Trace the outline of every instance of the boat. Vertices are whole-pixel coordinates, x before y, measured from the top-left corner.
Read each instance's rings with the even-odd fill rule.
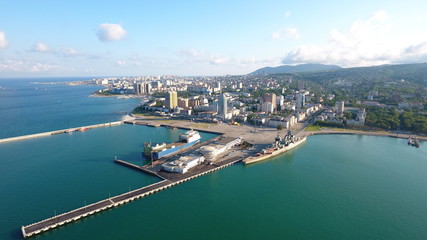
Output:
[[[409,137],[408,140],[408,145],[415,146],[417,148],[421,147],[420,146],[419,140],[416,138]]]
[[[200,141],[201,137],[198,131],[190,130],[183,134],[180,134],[178,142],[168,143],[170,144],[163,143],[159,143],[153,144],[150,142],[144,142],[144,148],[143,155],[148,158],[152,160],[156,160],[174,155],[185,149],[191,147]]]
[[[295,137],[290,130],[287,134],[283,139],[279,136],[276,137],[274,142],[271,147],[266,148],[261,150],[261,151],[253,156],[247,158],[242,161],[245,165],[262,161],[290,150],[298,146],[306,141],[306,137],[300,138]]]

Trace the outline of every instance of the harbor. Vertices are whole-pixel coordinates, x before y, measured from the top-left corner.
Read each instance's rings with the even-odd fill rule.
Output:
[[[141,166],[134,164],[122,159],[113,159],[116,163],[157,177],[161,181],[106,199],[85,206],[35,223],[21,227],[22,234],[25,238],[39,234],[97,213],[129,202],[144,197],[190,180],[232,165],[242,161],[246,164],[261,161],[280,154],[298,146],[305,142],[306,136],[299,131],[299,137],[294,136],[289,132],[283,139],[278,136],[275,139],[270,137],[276,135],[279,131],[272,129],[260,129],[260,131],[250,131],[250,128],[246,126],[237,126],[217,125],[210,129],[204,129],[205,132],[220,132],[215,129],[221,127],[223,132],[227,132],[227,136],[221,135],[204,142],[194,144],[184,150],[177,149],[173,154],[162,156],[151,160],[151,163]],[[242,142],[242,139],[247,139],[253,143],[251,150],[235,148],[235,145]],[[272,141],[275,146],[275,150],[268,153],[264,152],[271,144]],[[199,161],[187,168],[186,166],[193,159]],[[240,135],[251,136],[251,138],[235,137]],[[150,125],[140,123],[139,125]],[[184,136],[189,134],[190,130]]]
[[[197,143],[200,138],[199,132],[190,130],[180,135],[178,140],[194,144],[185,149],[176,148],[160,151],[168,153],[164,155],[157,155],[156,159],[150,158],[152,164],[148,163],[144,166],[140,166],[120,159],[115,158],[114,162],[121,165],[158,177],[161,181],[120,195],[103,200],[94,203],[26,226],[21,226],[22,235],[26,238],[49,230],[116,206],[135,200],[184,182],[204,175],[232,165],[243,160],[244,156],[235,151],[228,153],[225,152],[241,142],[241,138],[225,137],[222,135],[201,143]],[[203,152],[203,154],[215,155],[210,157],[208,161],[204,162],[205,156],[200,153],[200,157],[203,161],[184,168],[185,171],[178,172],[166,169],[165,166],[174,162],[179,161],[190,152],[193,153],[208,146],[216,148],[214,152]],[[158,152],[160,150],[154,149],[144,149],[142,153],[153,156],[152,151]],[[167,145],[172,145],[175,143],[171,143]]]
[[[242,160],[242,157],[237,156],[233,156],[222,161],[214,165],[204,165],[185,174],[171,174],[166,173],[158,174],[164,179],[159,182],[113,197],[67,212],[26,226],[21,227],[22,235],[26,238],[53,229],[91,215],[129,202],[155,193],[193,179],[210,173],[232,165]],[[129,166],[135,169],[138,166],[121,161],[123,165]]]

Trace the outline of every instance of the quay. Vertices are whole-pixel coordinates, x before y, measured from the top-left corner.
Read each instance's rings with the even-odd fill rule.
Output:
[[[146,122],[139,120],[128,120],[124,121],[125,124],[140,125],[152,127],[163,127],[175,129],[195,130],[202,132],[218,134],[222,134],[226,133],[224,131],[212,130],[208,130],[201,128],[196,127],[182,126],[175,125],[162,123],[155,122],[155,123]]]
[[[114,162],[131,168],[147,173],[163,179],[165,179],[161,176],[156,172],[148,169],[141,166],[136,165],[119,159],[115,159]]]
[[[113,197],[76,209],[69,212],[58,215],[26,226],[22,226],[21,229],[24,238],[30,237],[55,228],[78,220],[88,216],[129,202],[153,194],[157,192],[207,174],[232,165],[243,160],[243,157],[239,156],[231,157],[213,165],[202,165],[184,174],[178,174],[162,172],[158,172],[158,176],[163,179],[159,182]],[[142,171],[142,167],[116,159],[115,161],[123,165]]]
[[[81,130],[82,129],[86,130],[90,129],[104,127],[114,126],[123,124],[123,122],[121,121],[115,121],[117,122],[113,122],[98,124],[80,127],[58,130],[46,132],[34,134],[20,136],[1,139],[0,138],[0,143],[1,143],[24,140],[33,138],[50,136],[59,134],[72,132]]]

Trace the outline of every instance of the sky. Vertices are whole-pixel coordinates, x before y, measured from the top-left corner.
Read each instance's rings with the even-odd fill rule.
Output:
[[[176,1],[168,0],[111,1],[24,0],[0,0],[0,78],[15,77],[118,76],[173,75],[185,76],[206,75],[237,75],[250,73],[261,67],[310,63],[333,64],[343,67],[350,67],[423,62],[427,62],[427,0],[375,0],[342,1],[334,0],[313,1],[261,0],[196,0]]]

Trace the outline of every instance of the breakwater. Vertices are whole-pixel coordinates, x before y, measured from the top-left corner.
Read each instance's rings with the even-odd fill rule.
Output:
[[[25,238],[50,230],[68,223],[76,221],[80,219],[107,209],[115,207],[152,194],[204,175],[232,165],[238,162],[242,161],[242,157],[232,157],[221,162],[215,165],[204,165],[203,168],[183,174],[172,174],[174,175],[166,174],[161,176],[165,179],[164,180],[135,190],[124,193],[120,195],[103,200],[53,217],[28,225],[21,228],[22,233]],[[126,165],[132,168],[138,168],[138,166],[131,164],[121,161],[123,165]]]
[[[34,138],[50,136],[64,133],[68,133],[78,131],[84,131],[95,128],[106,127],[118,125],[123,124],[123,122],[121,121],[117,121],[115,122],[104,123],[92,125],[74,128],[70,128],[61,130],[52,131],[40,133],[21,136],[0,139],[0,143],[1,143],[24,140]]]
[[[141,125],[145,126],[154,127],[163,127],[176,129],[195,130],[202,132],[218,134],[224,134],[224,132],[220,131],[208,130],[198,127],[193,127],[177,126],[173,124],[159,123],[151,123],[143,121],[137,120],[127,120],[123,123],[130,124]]]

